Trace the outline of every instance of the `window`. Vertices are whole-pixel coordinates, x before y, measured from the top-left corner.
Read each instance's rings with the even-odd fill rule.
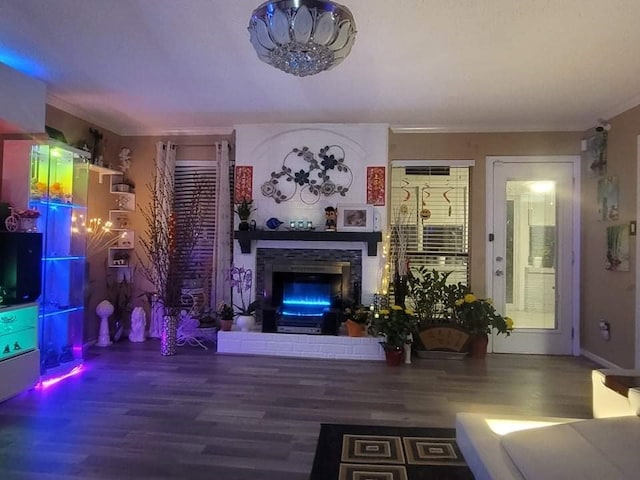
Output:
[[[464,161],[460,162],[452,161],[435,162],[413,161],[393,161],[391,172],[391,192],[390,221],[392,228],[398,225],[403,233],[409,268],[414,269],[423,266],[443,272],[450,271],[449,283],[462,282],[469,285],[468,247],[469,243],[469,168],[473,162]]]
[[[174,175],[174,212],[177,235],[176,236],[177,249],[186,252],[180,266],[180,279],[183,291],[183,303],[187,306],[194,303],[197,308],[193,313],[199,313],[200,307],[208,303],[209,293],[212,287],[212,275],[216,229],[216,199],[215,192],[218,182],[218,169],[215,161],[185,161],[177,160]],[[189,238],[189,234],[181,237],[180,233],[195,227],[198,233],[193,245],[184,245],[180,239]],[[193,205],[193,192],[198,188],[202,190],[198,218],[194,218]],[[197,223],[194,227],[193,221]]]

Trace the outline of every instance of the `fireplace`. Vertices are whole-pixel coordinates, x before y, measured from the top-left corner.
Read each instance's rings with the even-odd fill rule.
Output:
[[[272,249],[266,249],[267,255],[258,253],[258,275],[257,282],[264,299],[261,312],[262,328],[263,332],[296,333],[336,335],[342,317],[343,301],[360,301],[361,252],[339,251],[319,250],[315,254],[307,250],[287,249],[279,255]],[[330,258],[318,258],[319,255]]]

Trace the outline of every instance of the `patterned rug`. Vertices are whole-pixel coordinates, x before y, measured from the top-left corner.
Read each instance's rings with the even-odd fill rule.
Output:
[[[418,428],[322,424],[316,450],[312,471],[309,480],[473,480],[473,475],[467,466],[455,441],[455,429],[429,428]]]

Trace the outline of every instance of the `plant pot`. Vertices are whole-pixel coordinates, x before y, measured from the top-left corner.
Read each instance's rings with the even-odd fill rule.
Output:
[[[255,318],[251,315],[238,315],[236,322],[241,331],[245,332],[253,330],[255,323]]]
[[[239,231],[247,231],[250,229],[250,225],[246,220],[245,222],[244,220],[239,223],[238,228]]]
[[[365,325],[356,322],[348,318],[345,323],[348,333],[349,337],[359,337],[364,336],[365,330]]]
[[[233,320],[231,319],[220,319],[220,326],[222,331],[230,331],[232,327],[233,323]]]
[[[478,334],[474,334],[470,337],[468,351],[468,356],[471,358],[485,358],[487,353],[488,339],[488,335],[485,333],[480,333]]]
[[[385,354],[385,358],[387,366],[399,366],[403,363],[404,359],[404,351],[403,347],[397,347],[383,346]]]

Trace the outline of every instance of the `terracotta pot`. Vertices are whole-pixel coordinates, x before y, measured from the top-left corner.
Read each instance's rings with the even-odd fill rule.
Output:
[[[404,349],[401,347],[382,347],[384,348],[386,364],[389,366],[398,366],[402,364],[404,360]]]
[[[364,336],[365,329],[365,325],[356,322],[348,318],[345,323],[348,333],[349,337],[359,337]]]
[[[220,324],[222,332],[223,331],[230,331],[232,327],[233,324],[233,320],[231,319],[220,319]]]
[[[485,333],[478,333],[480,334],[475,334],[470,337],[469,341],[468,356],[472,358],[485,358],[487,353],[488,339],[488,335]]]

